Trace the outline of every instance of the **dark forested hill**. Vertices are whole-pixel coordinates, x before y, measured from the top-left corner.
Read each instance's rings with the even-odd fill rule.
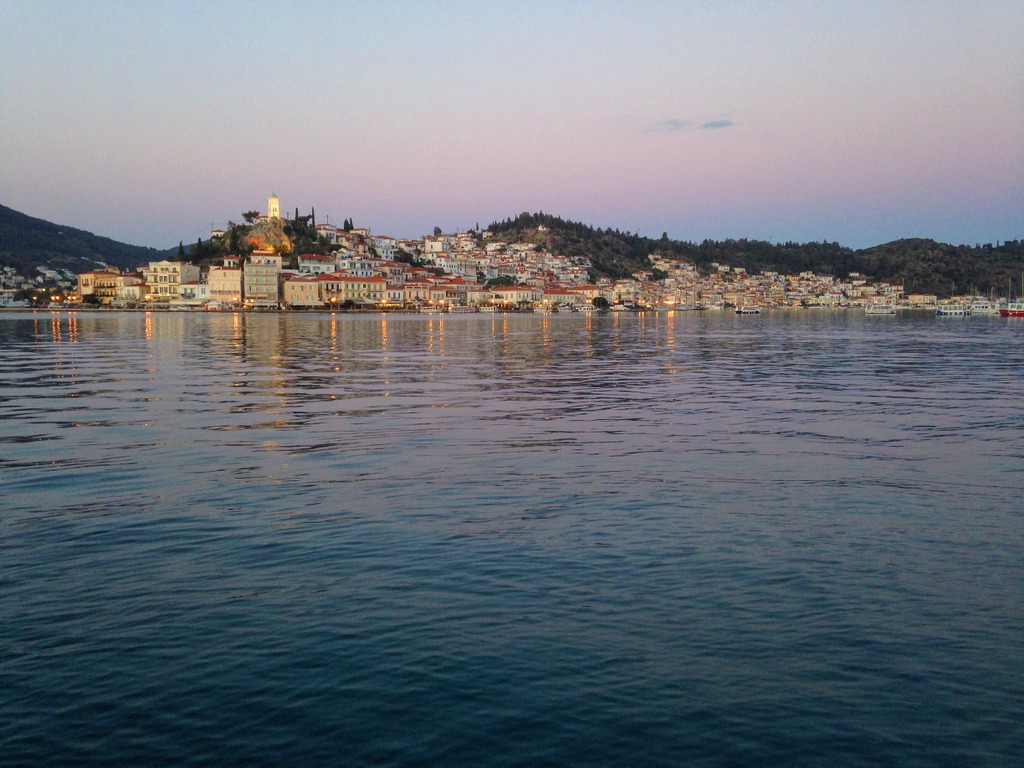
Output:
[[[1024,264],[1024,241],[1010,241],[994,244],[953,246],[926,239],[904,239],[860,250],[854,250],[834,242],[776,243],[748,239],[694,242],[671,240],[665,234],[657,240],[629,232],[598,228],[543,213],[524,213],[514,218],[491,224],[490,228],[500,240],[516,242],[531,242],[568,255],[584,255],[590,257],[596,273],[616,278],[626,276],[638,269],[651,269],[650,257],[654,254],[689,261],[706,271],[714,261],[754,272],[774,271],[789,275],[807,271],[841,277],[857,271],[874,279],[902,283],[908,292],[948,295],[973,289],[985,293],[994,290],[1005,295],[1009,283],[1018,291]]]
[[[974,290],[985,295],[992,291],[1006,297],[1010,285],[1015,296],[1019,293],[1021,276],[1024,271],[1024,240],[971,246],[940,243],[929,239],[903,239],[857,251],[859,270],[867,274],[896,278],[903,282],[908,292],[920,292],[947,295]]]
[[[77,273],[94,268],[101,263],[117,266],[123,269],[133,269],[152,260],[165,259],[170,252],[122,243],[81,230],[55,224],[35,218],[0,205],[0,266],[11,266],[24,275],[32,274],[37,266],[68,269]]]

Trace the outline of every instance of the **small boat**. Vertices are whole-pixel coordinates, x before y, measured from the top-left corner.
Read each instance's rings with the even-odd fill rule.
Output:
[[[754,306],[748,306],[744,307],[740,307],[736,308],[735,313],[738,315],[747,315],[760,314],[762,310],[758,307]]]
[[[936,311],[936,316],[967,316],[971,315],[971,308],[967,305],[963,303],[948,303],[939,305]]]
[[[999,309],[999,314],[1003,317],[1024,317],[1024,300],[1009,301],[1005,308]]]
[[[998,305],[986,299],[977,299],[970,304],[971,315],[977,315],[998,316],[1000,313]]]
[[[889,303],[870,303],[872,304],[865,304],[864,311],[866,315],[894,315],[896,312],[895,304]]]

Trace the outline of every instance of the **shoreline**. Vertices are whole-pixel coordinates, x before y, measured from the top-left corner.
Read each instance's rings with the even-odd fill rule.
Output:
[[[274,307],[218,309],[209,309],[202,307],[98,307],[76,306],[41,307],[17,307],[5,306],[0,308],[0,312],[80,312],[94,314],[128,313],[259,314],[324,314],[337,315],[394,314],[417,315],[526,314],[548,315],[552,314],[583,315],[597,314],[606,315],[633,314],[704,313],[735,313],[734,308],[649,308],[629,309],[624,312],[610,309],[599,309],[583,311],[535,308],[482,310],[477,308],[461,308],[454,311],[450,309],[388,308],[343,309],[337,308],[296,308]],[[852,306],[828,306],[791,307],[759,307],[760,312],[821,311],[844,312],[848,311],[863,312],[864,307]],[[897,312],[936,312],[936,306],[897,307]]]

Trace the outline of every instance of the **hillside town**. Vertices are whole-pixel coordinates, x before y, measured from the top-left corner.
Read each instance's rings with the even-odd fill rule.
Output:
[[[399,239],[346,223],[343,227],[313,221],[319,253],[295,253],[287,237],[264,234],[282,230],[279,198],[271,195],[264,215],[253,211],[245,216],[265,233],[251,238],[247,246],[204,267],[185,259],[152,261],[126,273],[115,267],[93,269],[77,275],[42,275],[67,287],[36,301],[124,308],[232,310],[287,310],[362,309],[403,311],[571,311],[649,309],[660,310],[799,307],[859,307],[882,303],[925,308],[937,305],[936,295],[905,295],[902,286],[872,280],[856,272],[841,278],[805,272],[792,276],[771,272],[750,275],[742,268],[716,263],[703,275],[695,265],[653,254],[650,270],[640,270],[621,280],[596,275],[588,257],[560,255],[532,242],[505,242],[488,230],[426,235],[417,239]],[[221,242],[233,232],[214,228],[210,242]]]

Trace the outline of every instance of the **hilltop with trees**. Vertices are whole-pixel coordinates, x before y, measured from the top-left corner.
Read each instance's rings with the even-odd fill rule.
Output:
[[[179,243],[178,259],[199,265],[207,266],[212,263],[217,263],[227,255],[247,255],[257,249],[273,249],[294,261],[294,256],[300,254],[326,254],[329,250],[329,243],[315,230],[315,212],[301,217],[296,209],[294,218],[261,218],[257,211],[247,211],[242,214],[243,223],[229,222],[222,236],[205,240],[200,239],[189,247]]]
[[[532,243],[562,254],[589,256],[595,274],[624,279],[637,270],[653,270],[652,256],[689,261],[705,272],[715,263],[744,268],[751,273],[774,271],[785,275],[808,271],[841,278],[855,271],[879,280],[903,284],[907,292],[947,295],[972,290],[1005,292],[1008,282],[1016,286],[1024,269],[1024,241],[955,246],[928,239],[903,239],[857,251],[834,242],[776,243],[748,239],[693,242],[668,239],[667,233],[656,239],[617,230],[599,228],[542,213],[527,213],[489,225],[495,239],[511,242]]]

